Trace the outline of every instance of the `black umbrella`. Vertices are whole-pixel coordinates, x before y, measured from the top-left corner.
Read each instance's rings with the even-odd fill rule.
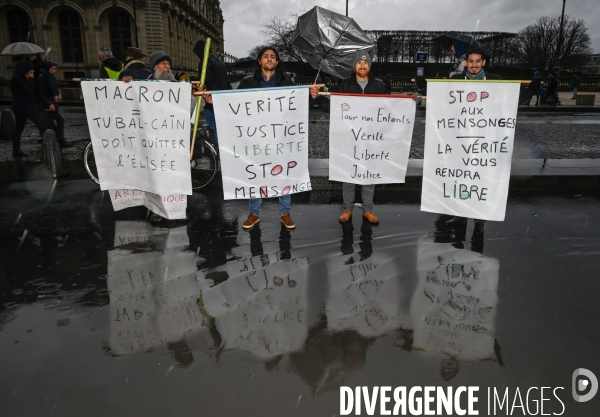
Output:
[[[471,36],[452,31],[446,32],[439,36],[431,39],[432,41],[439,44],[446,49],[450,49],[454,42],[458,42],[461,47],[457,48],[455,45],[455,54],[456,58],[460,58],[469,48],[475,46],[481,48],[484,52],[486,56],[489,56],[489,51],[487,47],[472,37]],[[465,51],[459,55],[459,51]]]
[[[319,70],[341,78],[347,78],[353,71],[352,64],[355,56],[360,53],[370,53],[375,49],[375,44],[353,19],[317,6],[298,18],[297,28],[292,43],[312,67]]]

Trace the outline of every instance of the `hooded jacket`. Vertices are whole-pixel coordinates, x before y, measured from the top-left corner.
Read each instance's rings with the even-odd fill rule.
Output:
[[[231,90],[232,88],[231,84],[228,78],[224,64],[219,59],[212,55],[210,55],[208,60],[204,85],[206,86],[207,91]],[[198,67],[199,76],[202,70],[202,66],[204,57],[205,41],[199,40],[194,47],[193,51],[200,59]],[[212,109],[212,104],[206,103],[206,109]]]
[[[57,65],[51,61],[45,61],[39,78],[40,94],[40,98],[44,103],[47,108],[51,105],[55,105],[58,109],[58,103],[54,101],[54,97],[59,95],[58,84],[55,76],[49,73],[49,69]]]
[[[119,80],[126,76],[131,76],[135,80],[144,80],[149,78],[152,73],[145,65],[143,61],[139,59],[133,59],[128,61],[119,76]]]
[[[332,92],[348,93],[353,94],[390,94],[385,84],[381,79],[377,78],[370,74],[369,73],[367,86],[364,88],[364,93],[362,88],[358,83],[355,72],[353,72],[350,77],[340,81],[336,88],[333,89]],[[311,98],[311,103],[316,102],[322,110],[329,113],[330,109],[330,101],[327,97],[319,96],[313,101]]]
[[[17,63],[11,82],[11,92],[13,97],[12,106],[14,112],[39,111],[37,97],[38,93],[37,88],[37,84],[34,78],[27,79],[25,76],[30,70],[34,69],[34,65],[30,61],[24,60]]]
[[[107,68],[112,71],[120,73],[123,68],[123,64],[117,58],[113,57],[109,57],[103,61],[100,67],[100,78],[110,78]],[[117,76],[118,79],[118,73]]]

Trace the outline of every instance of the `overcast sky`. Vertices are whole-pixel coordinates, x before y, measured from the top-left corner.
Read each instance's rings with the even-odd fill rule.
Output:
[[[562,0],[488,0],[484,1],[466,0],[361,0],[349,0],[349,15],[365,30],[446,30],[467,31],[474,30],[479,19],[478,30],[516,32],[542,16],[560,16],[562,8]],[[262,28],[261,24],[271,17],[286,17],[290,12],[297,13],[310,10],[316,5],[345,15],[346,2],[342,0],[322,0],[318,2],[301,0],[220,0],[225,22],[224,29],[225,51],[239,58],[249,55],[247,51],[257,45],[262,44],[264,38],[259,32]],[[565,14],[575,18],[583,18],[590,34],[594,53],[600,52],[600,0],[567,0]]]

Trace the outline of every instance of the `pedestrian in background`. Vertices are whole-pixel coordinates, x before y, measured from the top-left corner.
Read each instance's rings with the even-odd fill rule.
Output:
[[[123,64],[118,59],[113,56],[112,52],[106,48],[98,48],[98,57],[101,64],[99,69],[100,73],[99,78],[110,79],[117,80],[123,68]]]
[[[536,96],[536,101],[535,106],[538,107],[542,90],[542,82],[541,75],[539,71],[535,71],[534,76],[531,81],[528,87],[532,94]]]
[[[558,86],[559,84],[554,72],[550,72],[549,75],[549,80],[547,88],[547,93],[542,105],[547,105],[547,102],[548,96],[552,97],[554,101],[555,105],[560,105],[561,103],[558,97]]]
[[[12,105],[12,109],[15,115],[16,126],[13,136],[13,157],[26,157],[29,155],[21,151],[20,146],[21,135],[26,124],[27,120],[31,120],[37,128],[41,138],[46,128],[42,118],[38,102],[37,85],[35,80],[34,65],[31,61],[25,60],[17,62],[11,81],[11,91],[13,98]]]
[[[571,99],[576,99],[578,90],[580,87],[580,80],[578,76],[576,75],[575,74],[571,84],[571,88],[573,89],[573,94]]]
[[[39,80],[40,92],[39,96],[45,108],[44,110],[47,116],[57,124],[55,130],[57,135],[58,141],[62,148],[68,148],[74,146],[65,140],[64,127],[64,118],[59,112],[58,98],[59,92],[58,87],[58,83],[54,75],[57,69],[57,64],[52,61],[46,60],[43,64],[40,74]]]
[[[128,47],[125,53],[125,65],[123,69],[120,73],[118,79],[125,80],[126,76],[128,78],[127,82],[133,80],[145,80],[151,75],[151,71],[146,66],[143,59],[147,56],[143,54],[141,49],[133,47]]]

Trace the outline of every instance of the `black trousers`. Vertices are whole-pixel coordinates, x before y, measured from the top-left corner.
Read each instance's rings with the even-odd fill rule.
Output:
[[[44,132],[46,129],[41,113],[37,111],[15,111],[16,126],[15,131],[13,137],[13,151],[17,151],[20,150],[20,143],[21,135],[25,127],[27,120],[31,120],[37,128],[40,134],[40,138],[42,137]]]
[[[64,130],[64,117],[57,111],[45,111],[45,115],[51,123],[47,123],[48,127],[56,132],[58,139],[65,139]]]

